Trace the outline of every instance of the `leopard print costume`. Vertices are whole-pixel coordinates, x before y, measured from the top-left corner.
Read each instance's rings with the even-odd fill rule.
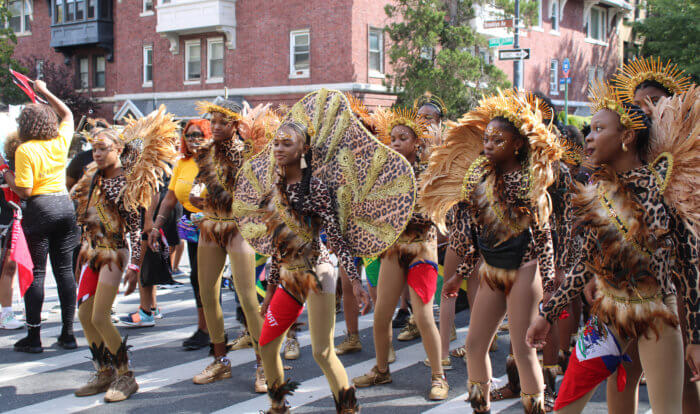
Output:
[[[450,235],[450,245],[462,259],[457,267],[457,273],[464,278],[468,277],[474,270],[479,260],[480,252],[474,241],[480,234],[492,233],[492,226],[505,227],[501,222],[491,220],[492,224],[483,221],[490,213],[481,209],[485,204],[482,199],[486,184],[486,177],[482,177],[481,183],[476,186],[469,201],[457,204],[454,214],[455,218]],[[525,263],[532,260],[537,260],[539,267],[544,290],[550,292],[555,290],[554,263],[555,256],[550,227],[539,228],[531,225],[527,231],[531,231],[532,236],[520,263]],[[522,171],[518,170],[502,175],[503,188],[492,192],[500,195],[506,207],[513,212],[525,206],[525,199],[526,195],[523,190],[523,184],[526,180]],[[508,281],[503,289],[509,292]],[[497,282],[496,287],[501,284]]]
[[[311,218],[320,218],[320,227],[324,230],[330,245],[342,266],[351,280],[359,279],[360,277],[352,255],[342,235],[329,189],[321,181],[313,176],[310,182],[310,193],[304,200],[302,209],[303,217],[311,222]],[[318,265],[325,263],[331,264],[328,248],[318,238],[318,229],[314,229],[314,236],[310,250],[317,256],[310,261]],[[284,258],[278,252],[272,256],[270,272],[267,279],[268,284],[277,285],[280,280],[280,267],[286,265]],[[297,202],[300,196],[301,183],[287,185],[286,190],[287,198],[290,204]]]
[[[411,264],[419,260],[427,261],[437,263],[437,229],[427,214],[420,211],[420,203],[416,203],[413,213],[405,229],[396,242],[388,249],[380,255],[380,258],[387,258],[396,255],[398,256],[399,265],[407,272]],[[417,181],[421,175],[427,168],[427,164],[421,163],[418,156],[413,166],[414,173]]]
[[[699,314],[700,292],[698,285],[698,239],[672,206],[665,204],[657,177],[666,177],[668,162],[663,160],[655,166],[643,166],[627,172],[600,179],[582,189],[582,196],[587,191],[594,195],[577,203],[586,214],[582,215],[585,237],[580,259],[550,301],[543,306],[541,315],[550,321],[554,321],[571,300],[579,295],[588,281],[595,277],[598,288],[593,312],[629,337],[647,335],[652,331],[658,332],[658,323],[667,323],[675,327],[678,321],[672,311],[664,307],[663,297],[676,294],[677,287],[684,301],[689,343],[700,344]],[[630,199],[616,202],[616,216],[631,222],[638,213],[642,218],[639,226],[641,235],[632,242],[625,238],[612,221],[610,211],[604,208],[597,192],[619,180],[620,190],[628,193]],[[613,234],[617,239],[606,244]],[[616,200],[614,192],[610,199]],[[634,208],[623,208],[628,204]]]
[[[112,178],[95,177],[98,170],[94,162],[88,168],[86,173],[77,184],[71,193],[73,198],[78,201],[78,222],[84,229],[82,240],[81,251],[87,256],[90,266],[97,270],[107,264],[116,264],[123,270],[126,266],[116,253],[117,250],[127,248],[126,233],[130,237],[131,251],[130,263],[139,265],[141,256],[141,212],[127,209],[121,199],[122,192],[126,183],[126,179],[123,174]],[[94,178],[96,183],[90,197],[89,190]]]
[[[196,154],[195,161],[199,168],[199,172],[195,180],[194,185],[202,183],[206,186],[206,192],[201,196],[205,199],[203,211],[206,216],[199,225],[202,238],[207,241],[214,242],[223,247],[234,237],[238,230],[233,218],[232,209],[233,196],[237,173],[245,160],[245,156],[250,150],[250,145],[236,137],[222,142],[213,142],[208,151],[202,151]]]

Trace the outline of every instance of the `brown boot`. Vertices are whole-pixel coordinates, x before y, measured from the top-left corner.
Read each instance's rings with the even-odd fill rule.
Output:
[[[286,397],[288,395],[293,395],[293,391],[298,387],[299,383],[295,382],[286,381],[282,383],[276,382],[271,386],[269,386],[267,392],[271,402],[271,407],[265,414],[283,414],[290,413],[290,410],[287,404]]]
[[[76,397],[90,396],[107,391],[110,385],[116,378],[116,372],[112,364],[108,353],[103,343],[101,343],[98,347],[94,342],[89,348],[92,354],[92,360],[96,370],[92,377],[87,384],[75,391]]]
[[[335,353],[338,355],[343,355],[362,351],[362,345],[360,341],[359,333],[355,333],[353,334],[347,333],[346,337],[339,345],[335,347]]]
[[[485,413],[490,413],[490,406],[486,396],[490,386],[490,380],[483,383],[468,380],[468,400],[470,403],[474,413],[484,414]]]
[[[527,414],[545,414],[544,394],[541,392],[534,394],[529,394],[521,393],[521,402],[523,406],[524,412]]]
[[[263,368],[262,364],[258,364],[256,367],[256,376],[254,386],[255,392],[260,394],[265,393],[268,391],[266,383],[266,379]]]
[[[512,354],[507,357],[506,364],[506,370],[508,381],[506,385],[500,388],[492,390],[490,393],[491,401],[497,401],[516,398],[520,395],[520,383],[518,369],[513,355]]]
[[[444,400],[448,398],[449,386],[444,375],[445,374],[433,374],[431,378],[431,386],[429,394],[429,400],[434,401]]]
[[[356,397],[356,389],[353,387],[338,390],[338,398],[334,397],[336,408],[336,414],[352,414],[360,412],[360,407]]]
[[[376,365],[366,374],[352,379],[352,381],[356,387],[361,388],[377,385],[387,384],[392,382],[392,380],[389,367],[387,367],[386,372],[381,372]]]
[[[127,346],[127,337],[125,337],[122,342],[116,354],[109,355],[117,371],[117,378],[110,385],[104,397],[105,402],[116,402],[126,400],[137,391],[139,387],[134,377],[133,371],[129,370],[129,365],[128,350],[131,346]]]
[[[543,367],[543,374],[545,386],[544,395],[544,400],[545,410],[549,412],[553,411],[554,403],[557,397],[556,390],[556,381],[558,369],[558,365],[549,365]]]

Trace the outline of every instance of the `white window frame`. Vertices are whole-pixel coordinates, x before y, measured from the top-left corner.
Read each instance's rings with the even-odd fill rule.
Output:
[[[305,78],[310,78],[311,56],[311,44],[310,29],[302,29],[300,30],[296,30],[290,31],[289,56],[289,79]],[[309,42],[309,66],[307,69],[297,70],[295,68],[295,40],[296,36],[304,34],[308,36]]]
[[[77,66],[78,80],[77,91],[85,91],[89,89],[90,81],[90,56],[82,56],[77,59]],[[84,61],[86,62],[86,66],[87,72],[82,72],[82,62]],[[82,74],[84,73],[86,73],[86,81],[83,85]]]
[[[184,84],[200,84],[202,79],[201,68],[201,42],[200,38],[195,40],[189,40],[185,41],[185,57],[184,62],[185,66],[184,71]],[[200,46],[200,55],[199,59],[200,65],[200,75],[199,79],[190,79],[189,74],[189,70],[190,48],[192,46]]]
[[[206,83],[221,83],[224,81],[225,71],[225,52],[224,41],[223,37],[218,37],[214,38],[207,38],[207,78]],[[211,74],[211,66],[212,46],[216,44],[221,44],[224,55],[223,57],[224,63],[224,72],[221,76],[217,77],[213,77]]]
[[[551,0],[549,5],[549,9],[550,21],[551,23],[553,20],[552,26],[550,32],[556,34],[560,33],[560,27],[561,17],[560,15],[561,11],[560,4],[558,0]],[[557,11],[553,14],[554,9]],[[556,5],[556,10],[555,8]],[[556,29],[555,27],[556,24]]]
[[[142,87],[152,87],[153,85],[154,66],[153,45],[143,45],[143,75],[142,77],[143,81]],[[151,54],[151,78],[149,81],[147,78],[147,55],[149,51]]]
[[[597,78],[596,74],[597,70],[597,66],[588,66],[587,77],[588,84],[589,86],[593,85]],[[589,90],[590,92],[590,87]]]
[[[154,12],[156,5],[156,0],[142,0],[142,9],[140,15],[140,17],[152,16],[156,13]],[[146,6],[148,1],[152,2],[151,3],[151,9],[147,10]]]
[[[531,26],[531,30],[542,32],[543,30],[543,15],[544,9],[543,4],[543,0],[538,0],[538,13],[537,22],[532,28]]]
[[[596,75],[596,79],[600,80],[601,81],[605,81],[606,77],[606,75],[604,67],[600,66],[597,67]]]
[[[16,36],[24,36],[31,35],[31,29],[27,31],[26,24],[26,19],[28,15],[30,21],[33,23],[33,12],[34,6],[31,0],[21,0],[21,6],[20,27],[20,31],[15,33]],[[4,27],[9,28],[10,26],[9,18]],[[5,6],[9,8],[9,2],[5,2]],[[27,6],[29,6],[29,12],[27,12]]]
[[[384,48],[384,42],[383,29],[375,27],[370,26],[368,32],[368,71],[369,77],[376,78],[385,78],[385,68],[384,61],[385,57]],[[373,52],[370,47],[370,36],[373,34],[378,34],[379,39],[379,62],[380,66],[379,71],[373,70],[370,66],[370,57]]]
[[[105,56],[95,56],[93,60],[94,64],[93,73],[93,86],[92,91],[104,91],[106,86],[106,67],[107,61]],[[104,84],[100,86],[97,85],[97,78],[98,70],[97,72],[98,63],[98,59],[102,59],[104,62]]]
[[[559,95],[559,61],[556,59],[551,59],[550,62],[549,90],[549,95]],[[552,77],[554,78],[552,81]]]
[[[587,23],[586,42],[607,46],[607,14],[608,10],[602,7],[598,6],[592,6],[588,13],[587,19]],[[602,39],[598,39],[591,36],[591,27],[593,11],[595,8],[599,13],[599,26],[601,33]]]

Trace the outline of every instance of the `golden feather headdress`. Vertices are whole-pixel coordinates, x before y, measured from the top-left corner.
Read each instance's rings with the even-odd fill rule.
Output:
[[[205,101],[198,101],[196,104],[196,110],[202,115],[207,114],[220,113],[228,119],[234,121],[238,121],[242,118],[241,114],[223,106],[215,104],[211,102]]]
[[[534,92],[527,91],[524,93],[525,97],[533,112],[539,111],[543,120],[547,119],[551,121],[546,126],[551,127],[554,123],[554,119],[555,113],[554,109],[543,100],[533,93]]]
[[[423,105],[428,104],[436,106],[440,111],[442,116],[446,115],[447,107],[444,100],[428,91],[420,97],[414,100],[413,107],[417,112]]]
[[[660,57],[648,57],[650,58],[635,59],[621,67],[613,80],[620,97],[624,102],[633,103],[635,91],[639,85],[645,81],[655,81],[662,85],[673,94],[677,94],[682,93],[688,90],[691,84],[691,78],[682,70],[678,69],[677,65],[671,64],[670,60],[665,64],[662,62]]]
[[[389,145],[391,141],[391,132],[395,126],[402,125],[409,127],[415,134],[419,142],[423,143],[428,137],[428,124],[423,120],[418,117],[415,109],[401,108],[375,111],[374,121],[377,131],[377,138],[386,145]]]
[[[615,112],[619,115],[621,124],[627,129],[638,130],[645,129],[646,127],[643,121],[643,113],[632,113],[624,106],[620,97],[620,91],[606,82],[597,81],[590,86],[591,98],[590,96],[592,113],[595,113],[603,109],[607,109]]]

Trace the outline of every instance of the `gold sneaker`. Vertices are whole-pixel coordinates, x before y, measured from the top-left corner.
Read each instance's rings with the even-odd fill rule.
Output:
[[[287,338],[284,349],[284,353],[283,355],[285,359],[290,360],[297,360],[300,356],[300,346],[298,341],[295,337],[293,338]]]
[[[429,399],[434,401],[437,400],[443,400],[447,399],[449,390],[449,386],[445,378],[444,374],[433,374],[431,380],[431,387],[429,395]]]
[[[122,375],[117,376],[116,380],[111,383],[108,390],[106,392],[104,399],[105,402],[119,402],[127,399],[137,391],[139,387],[135,379],[132,371],[128,371]]]
[[[193,382],[200,385],[212,383],[224,379],[231,378],[231,367],[229,359],[224,356],[222,357],[215,357],[214,362],[209,365],[199,374],[193,378]]]
[[[350,334],[348,333],[345,338],[335,349],[335,353],[338,355],[342,355],[359,352],[362,350],[362,345],[360,341],[359,333],[355,334]]]
[[[396,354],[393,346],[391,346],[389,351],[388,360],[387,359],[389,365],[395,362],[396,360]]]
[[[454,369],[451,363],[450,357],[449,356],[441,360],[444,372],[445,371]],[[425,366],[430,367],[430,363],[428,358],[425,358],[423,362]]]
[[[256,376],[255,380],[254,387],[256,393],[267,393],[266,377],[265,377],[263,368],[262,364],[258,364],[256,368]]]
[[[248,348],[253,348],[253,342],[251,337],[248,331],[244,331],[240,336],[229,343],[228,346],[230,350],[238,350]]]
[[[370,372],[364,375],[357,377],[352,380],[355,386],[359,388],[369,387],[371,386],[391,383],[392,381],[389,367],[384,373],[379,371],[377,366],[375,365]]]
[[[410,341],[419,338],[421,336],[414,319],[412,315],[408,322],[405,326],[400,332],[397,338],[400,341]]]
[[[117,379],[115,369],[111,366],[106,366],[98,369],[87,383],[75,391],[75,396],[80,397],[95,395],[107,391],[112,383]]]

